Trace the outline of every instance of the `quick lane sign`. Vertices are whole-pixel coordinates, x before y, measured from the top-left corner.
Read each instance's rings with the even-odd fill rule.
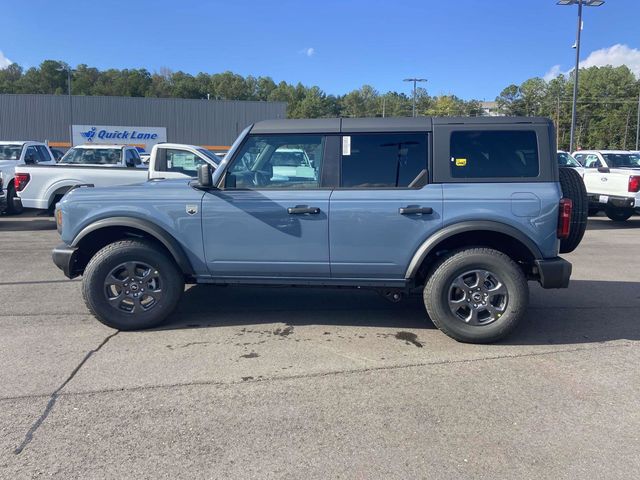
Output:
[[[148,153],[155,144],[168,141],[167,140],[165,127],[146,127],[124,126],[86,125],[73,125],[72,130],[74,146],[81,144],[117,144],[137,146],[144,148]]]

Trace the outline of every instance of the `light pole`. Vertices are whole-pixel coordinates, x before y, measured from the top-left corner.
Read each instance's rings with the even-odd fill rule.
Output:
[[[407,82],[413,82],[413,101],[412,116],[416,118],[416,98],[417,86],[417,82],[427,82],[427,79],[419,78],[407,78],[402,81]]]
[[[563,6],[574,5],[578,4],[578,16],[576,40],[575,46],[576,50],[573,91],[572,112],[570,135],[569,153],[573,151],[576,122],[576,112],[578,88],[579,66],[581,33],[582,25],[582,6],[591,6],[595,7],[600,6],[605,3],[604,0],[558,0],[557,5]]]
[[[62,66],[56,69],[58,71],[66,71],[67,73],[68,90],[69,108],[69,114],[70,124],[69,122],[70,147],[73,147],[73,128],[72,130],[73,122],[73,113],[72,102],[71,81],[71,77],[72,71],[71,67],[67,65],[68,66]]]

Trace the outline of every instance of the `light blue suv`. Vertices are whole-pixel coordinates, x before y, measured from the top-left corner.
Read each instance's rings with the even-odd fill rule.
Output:
[[[572,266],[557,255],[575,249],[583,235],[586,219],[586,196],[579,174],[557,166],[553,127],[547,118],[419,118],[278,120],[256,123],[243,131],[215,172],[202,165],[195,180],[153,180],[144,184],[109,188],[79,188],[69,192],[58,205],[56,219],[64,243],[53,251],[54,262],[70,278],[84,274],[82,287],[87,306],[102,323],[118,329],[129,330],[158,326],[173,311],[187,283],[280,285],[373,288],[395,301],[420,288],[430,320],[446,334],[458,340],[475,343],[496,341],[510,332],[524,314],[528,300],[528,280],[536,280],[545,288],[567,288]]]

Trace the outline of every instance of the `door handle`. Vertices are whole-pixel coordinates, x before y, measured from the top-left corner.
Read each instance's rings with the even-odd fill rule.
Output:
[[[320,212],[320,208],[316,207],[309,207],[305,205],[296,205],[298,206],[288,208],[287,211],[290,214],[319,214]]]
[[[406,207],[399,208],[399,212],[401,215],[420,214],[432,214],[434,210],[430,207],[408,206]]]

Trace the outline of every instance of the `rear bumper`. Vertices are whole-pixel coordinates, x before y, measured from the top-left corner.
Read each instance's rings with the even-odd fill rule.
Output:
[[[590,204],[604,208],[605,206],[609,206],[619,208],[640,208],[640,196],[636,197],[628,197],[616,196],[593,194],[588,195]],[[601,197],[607,197],[607,202],[602,202],[600,201]]]
[[[62,244],[52,250],[52,255],[53,263],[60,269],[62,270],[65,276],[71,279],[79,275],[76,267],[78,256],[78,249],[74,247],[70,247],[66,244]]]
[[[539,282],[543,288],[549,289],[566,288],[569,286],[570,277],[572,272],[572,264],[569,262],[559,257],[539,260],[534,261],[538,272],[538,276]]]

